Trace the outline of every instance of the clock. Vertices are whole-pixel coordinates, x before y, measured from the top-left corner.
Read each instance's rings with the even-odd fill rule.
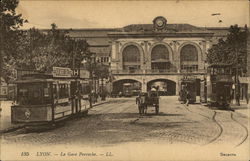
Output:
[[[162,27],[164,24],[163,20],[160,19],[156,20],[156,22],[157,26]]]
[[[166,26],[167,21],[164,17],[160,16],[156,17],[153,21],[155,30],[156,29],[157,30],[161,30],[165,28]]]

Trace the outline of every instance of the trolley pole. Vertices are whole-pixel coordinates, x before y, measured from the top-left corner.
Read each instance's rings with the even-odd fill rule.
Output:
[[[0,23],[1,21],[0,26],[0,89],[1,87],[2,70],[2,66],[3,60],[2,61],[3,55],[3,38],[4,40],[3,35],[4,37],[3,31],[4,33],[3,28],[4,30],[3,23],[3,18],[1,13],[0,16]]]

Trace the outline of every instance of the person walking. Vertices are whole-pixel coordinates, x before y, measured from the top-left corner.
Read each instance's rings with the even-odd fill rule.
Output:
[[[190,93],[191,92],[187,91],[186,96],[186,106],[189,106],[190,99],[191,95],[190,97]]]

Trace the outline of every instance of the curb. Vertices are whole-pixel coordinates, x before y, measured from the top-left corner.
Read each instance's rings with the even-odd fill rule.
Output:
[[[25,125],[18,125],[20,126],[12,127],[2,130],[0,130],[0,134],[11,132],[12,132],[25,127]]]
[[[109,102],[110,101],[103,101],[105,102],[101,102],[97,104],[92,105],[92,107],[98,106]]]

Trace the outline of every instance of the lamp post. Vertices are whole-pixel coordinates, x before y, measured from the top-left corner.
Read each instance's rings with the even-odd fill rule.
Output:
[[[239,107],[240,103],[240,91],[239,90],[240,88],[239,85],[240,87],[239,82],[239,75],[238,71],[239,73],[238,68],[238,62],[239,64],[238,57],[238,50],[236,46],[236,66],[235,71],[236,69],[235,74],[235,95],[236,105],[238,105]]]
[[[4,26],[3,22],[4,24],[3,20],[3,16],[4,15],[0,14],[0,87],[1,89],[1,84],[2,70],[2,66],[3,60],[2,62],[3,54],[3,40],[4,42],[3,38],[4,34],[3,33],[4,27],[2,26]]]
[[[90,106],[92,109],[93,99],[93,95],[94,97],[93,92],[93,83],[94,79],[93,72],[93,66],[95,63],[95,56],[92,54],[89,58],[85,59],[84,59],[82,63],[88,65],[84,67],[89,71],[90,76],[89,74],[89,81],[90,91],[89,96]]]

